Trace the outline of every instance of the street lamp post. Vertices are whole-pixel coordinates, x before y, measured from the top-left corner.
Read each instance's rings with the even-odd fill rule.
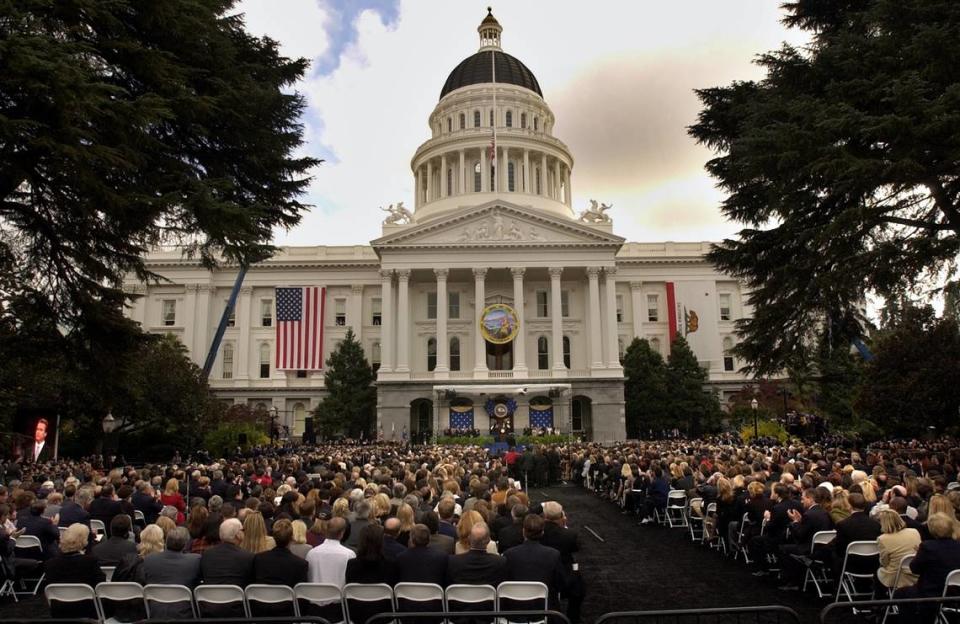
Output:
[[[112,409],[108,408],[108,411],[101,423],[103,432],[105,435],[105,443],[107,447],[106,451],[103,455],[108,456],[110,450],[114,450],[111,438],[114,432],[118,429],[119,423],[112,415]]]
[[[275,444],[279,437],[279,429],[278,425],[279,417],[279,409],[274,405],[270,411],[271,416],[270,435],[271,445]]]
[[[752,399],[750,404],[753,411],[754,419],[754,441],[756,442],[759,436],[758,427],[758,408],[759,404],[756,398]]]

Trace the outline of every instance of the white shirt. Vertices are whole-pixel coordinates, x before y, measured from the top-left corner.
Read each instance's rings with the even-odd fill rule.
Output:
[[[330,583],[342,588],[345,583],[345,574],[348,561],[356,557],[355,552],[344,546],[337,540],[328,539],[314,548],[306,555],[310,583]]]
[[[41,443],[35,443],[34,453],[33,456],[33,460],[36,461],[40,454],[42,450],[45,443],[43,442],[39,442]]]

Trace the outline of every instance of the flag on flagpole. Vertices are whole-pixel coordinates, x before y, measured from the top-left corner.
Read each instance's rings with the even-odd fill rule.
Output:
[[[276,288],[277,321],[276,326],[276,369],[281,370],[323,370],[323,325],[325,294],[325,287],[297,287],[295,288]]]

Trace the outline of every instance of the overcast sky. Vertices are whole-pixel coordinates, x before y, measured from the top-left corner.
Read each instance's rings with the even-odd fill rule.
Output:
[[[523,61],[538,78],[546,101],[556,115],[555,135],[569,146],[575,159],[573,174],[574,208],[579,211],[592,199],[613,204],[614,231],[632,241],[718,240],[739,230],[718,213],[722,196],[702,167],[711,154],[687,137],[685,127],[694,122],[700,106],[692,90],[762,76],[752,61],[757,54],[779,47],[784,40],[799,45],[806,37],[779,24],[782,13],[775,0],[638,0],[579,2],[513,0],[492,5],[503,28],[503,49]],[[238,6],[251,32],[278,40],[285,55],[310,58],[312,66],[297,88],[307,96],[305,152],[327,161],[315,170],[307,201],[315,206],[296,228],[276,235],[280,245],[363,244],[380,235],[381,207],[399,201],[413,207],[412,154],[429,136],[427,121],[448,73],[480,46],[476,29],[490,2],[437,0],[242,0]]]

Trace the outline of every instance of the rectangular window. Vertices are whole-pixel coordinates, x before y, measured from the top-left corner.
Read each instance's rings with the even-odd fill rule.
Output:
[[[575,400],[571,402],[571,418],[573,431],[583,431],[583,404],[581,400]]]
[[[723,359],[723,363],[724,371],[729,372],[734,371],[734,360],[733,356],[728,355],[724,355]]]
[[[626,337],[622,336],[618,336],[618,356],[621,366],[624,362],[625,350],[626,341]]]
[[[427,319],[437,319],[437,292],[427,292]]]
[[[647,294],[648,322],[657,322],[659,319],[659,297],[655,294]]]
[[[547,318],[549,315],[549,306],[548,291],[538,290],[536,293],[536,316],[539,318]]]
[[[541,336],[538,340],[538,370],[545,370],[549,369],[549,354],[547,338]]]
[[[371,346],[370,356],[371,366],[375,373],[378,371],[381,365],[381,347],[380,342],[374,342]]]
[[[261,321],[261,326],[266,327],[272,326],[273,316],[273,299],[263,299],[260,301]]]
[[[162,326],[174,326],[176,323],[176,300],[162,300]]]
[[[346,326],[346,299],[339,298],[335,300],[335,326]]]
[[[371,301],[371,321],[372,325],[376,326],[380,326],[382,322],[382,298],[373,298]]]
[[[729,321],[732,319],[731,308],[732,295],[728,293],[723,293],[719,295],[720,317],[720,321]]]
[[[449,357],[449,367],[451,371],[460,371],[460,343],[459,338],[454,337],[450,342]]]
[[[233,366],[234,352],[232,344],[224,344],[223,350],[222,373],[222,379],[232,379]]]
[[[623,295],[618,294],[616,297],[616,320],[618,323],[623,322],[624,318],[624,299]]]
[[[448,292],[448,319],[460,319],[460,292]]]
[[[307,378],[307,371],[305,370],[297,370],[296,373],[296,378],[300,379],[304,379]]]
[[[270,377],[270,348],[268,344],[262,344],[260,348],[259,371],[259,377],[265,379]]]
[[[569,305],[569,291],[563,290],[561,292],[561,314],[563,318],[567,318],[570,316]]]
[[[227,321],[227,327],[235,327],[236,321],[236,305],[230,311]],[[224,310],[229,303],[229,299],[224,300]]]

